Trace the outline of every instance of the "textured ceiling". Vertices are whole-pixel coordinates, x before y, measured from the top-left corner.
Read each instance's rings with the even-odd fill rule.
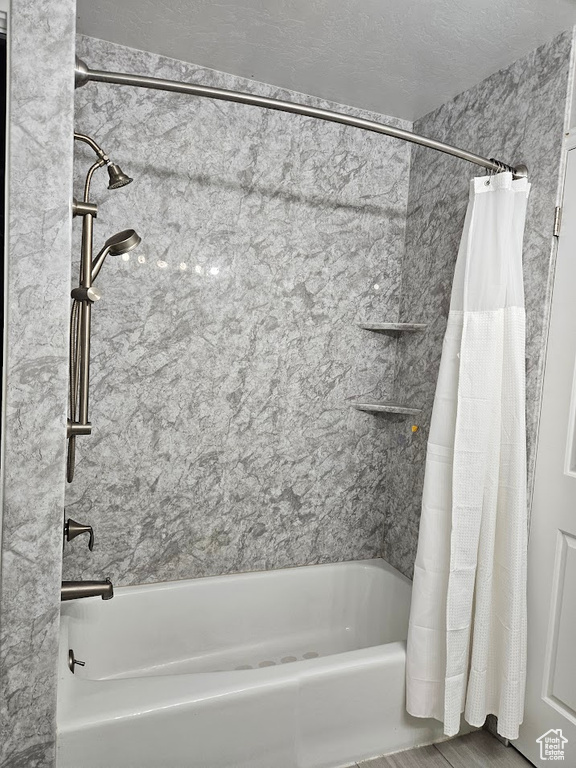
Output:
[[[576,0],[227,0],[78,0],[78,32],[343,103],[412,120],[422,115],[530,51],[576,23]],[[93,67],[106,69],[106,62],[88,62]]]

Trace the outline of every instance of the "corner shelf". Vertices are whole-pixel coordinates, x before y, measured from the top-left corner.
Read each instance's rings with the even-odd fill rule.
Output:
[[[426,324],[414,323],[361,323],[357,326],[364,330],[398,336],[403,333],[408,333],[421,332],[425,330],[427,326]]]
[[[418,415],[422,413],[422,409],[410,407],[400,404],[387,401],[379,401],[359,400],[350,402],[351,406],[358,410],[371,413],[376,413],[408,415]]]

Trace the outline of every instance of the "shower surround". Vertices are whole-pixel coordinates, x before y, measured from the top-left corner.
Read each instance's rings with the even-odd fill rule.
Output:
[[[78,484],[68,489],[68,513],[96,525],[97,545],[93,558],[78,539],[67,548],[65,568],[69,577],[112,575],[120,584],[296,562],[371,556],[379,551],[386,509],[385,556],[399,568],[410,573],[415,549],[427,422],[434,390],[453,267],[467,198],[467,178],[477,172],[466,164],[420,148],[413,153],[400,309],[400,277],[407,195],[408,146],[383,137],[238,106],[91,85],[77,93],[77,128],[91,130],[138,179],[126,191],[104,192],[102,179],[95,182],[95,198],[102,204],[96,230],[101,243],[116,229],[135,226],[146,240],[127,262],[109,260],[101,281],[106,297],[94,310],[94,435],[82,441]],[[2,714],[1,759],[6,768],[53,766],[64,456],[67,315],[69,304],[69,173],[71,158],[74,3],[43,0],[40,24],[37,2],[14,3],[11,16],[10,217],[7,359],[8,401],[4,437],[9,451],[4,464],[3,575],[0,595]],[[532,447],[538,408],[551,264],[551,226],[557,193],[572,36],[566,34],[416,123],[416,130],[508,159],[528,161],[533,185],[526,234],[529,440]],[[176,77],[193,76],[204,82],[290,97],[277,89],[93,40],[79,40],[79,52],[88,62]],[[352,393],[390,394],[396,367],[396,390],[426,409],[420,434],[411,437],[409,422],[380,419],[339,408]],[[358,319],[394,319],[399,309],[403,320],[430,322],[427,334],[400,341],[396,362],[393,341],[355,329]],[[301,478],[312,465],[315,476],[337,467],[323,482],[325,503],[313,487],[310,505]],[[239,270],[240,290],[226,292],[232,281],[208,283],[227,258]],[[31,253],[27,224],[38,221],[38,199],[51,201]],[[296,463],[291,484],[268,458],[288,456]],[[317,450],[303,449],[288,424],[299,424]],[[310,371],[309,404],[291,396]],[[213,444],[195,444],[200,426],[212,430]],[[310,345],[303,343],[318,323],[328,335]],[[30,73],[30,50],[42,57],[43,67]],[[237,457],[225,481],[220,470],[225,457]],[[222,502],[242,493],[234,514]],[[298,280],[310,260],[316,265],[314,275]],[[231,362],[245,354],[243,367],[221,362],[223,351]],[[278,396],[285,396],[288,409],[270,409]],[[194,285],[181,279],[193,273],[205,281]],[[281,357],[273,343],[285,331]],[[259,495],[268,503],[263,509],[252,503]]]
[[[76,482],[67,489],[67,514],[95,526],[97,547],[89,558],[80,539],[65,548],[64,571],[67,578],[110,576],[119,585],[333,561],[383,556],[410,577],[417,543],[426,441],[454,269],[468,195],[468,182],[479,170],[447,155],[350,128],[234,104],[115,86],[90,84],[76,93],[76,129],[94,134],[137,181],[122,192],[95,191],[102,204],[95,231],[102,241],[114,230],[135,226],[144,242],[126,261],[109,262],[98,281],[106,296],[94,311],[92,436],[80,440]],[[529,164],[532,187],[525,236],[528,446],[531,470],[539,400],[553,254],[552,222],[558,191],[573,34],[566,33],[416,122],[413,130],[481,153]],[[98,40],[79,37],[78,54],[93,66],[202,83],[330,107],[318,99]],[[424,408],[415,434],[410,420],[357,413],[345,401],[355,396],[391,397]],[[358,322],[397,320],[428,323],[427,331],[395,340],[358,329]],[[411,128],[406,122],[345,107],[353,114]]]
[[[65,546],[65,578],[110,576],[117,586],[239,571],[368,558],[379,555],[385,507],[385,472],[392,436],[410,429],[408,422],[377,418],[350,408],[348,398],[392,395],[396,340],[359,329],[357,323],[397,320],[407,201],[410,145],[397,140],[311,119],[205,99],[91,83],[76,92],[76,129],[94,136],[136,181],[121,191],[104,191],[103,179],[95,179],[93,197],[101,204],[95,227],[96,244],[117,230],[133,226],[144,241],[126,260],[110,258],[97,281],[105,298],[94,307],[91,404],[92,436],[78,439],[76,478],[67,491],[67,515],[95,526],[96,546],[89,557],[82,537]],[[78,53],[90,65],[255,92],[329,108],[334,106],[320,100],[94,39],[79,38]],[[410,128],[406,122],[345,107],[352,114]],[[80,183],[88,157],[79,147],[76,184]]]

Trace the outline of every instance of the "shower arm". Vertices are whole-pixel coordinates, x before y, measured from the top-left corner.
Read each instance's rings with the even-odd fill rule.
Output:
[[[90,186],[93,174],[99,168],[110,163],[110,159],[99,145],[90,137],[84,134],[74,132],[74,140],[85,143],[92,148],[92,149],[98,157],[98,161],[92,165],[87,174],[85,181],[83,203],[89,203],[89,198]]]
[[[89,145],[101,160],[105,163],[109,162],[109,158],[101,147],[90,136],[76,132],[74,134],[74,140],[80,141],[85,143]]]
[[[239,103],[301,115],[346,125],[382,134],[440,151],[483,167],[493,172],[510,171],[516,179],[527,177],[528,171],[525,165],[519,164],[514,167],[493,158],[486,158],[463,149],[399,128],[333,111],[246,93],[183,82],[130,74],[90,69],[85,62],[76,57],[75,73],[76,87],[80,87],[92,82],[131,86],[186,94]]]
[[[107,161],[99,160],[91,166],[87,173],[84,188],[84,192],[83,203],[89,203],[89,198],[91,181],[93,176],[94,172],[105,165]]]

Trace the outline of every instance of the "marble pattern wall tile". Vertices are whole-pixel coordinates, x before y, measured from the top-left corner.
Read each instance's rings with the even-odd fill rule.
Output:
[[[67,374],[67,347],[70,271],[70,204],[72,189],[73,74],[75,33],[75,2],[71,0],[22,0],[12,3],[8,39],[10,47],[10,100],[8,150],[8,240],[6,254],[6,325],[5,392],[3,422],[3,514],[0,601],[0,764],[5,768],[47,768],[54,765],[58,634],[62,548]]]
[[[97,246],[116,230],[134,226],[144,241],[126,260],[110,257],[98,280],[105,298],[95,306],[93,324],[92,437],[77,440],[79,457],[74,483],[67,489],[67,514],[95,527],[96,545],[90,556],[81,537],[66,547],[64,563],[67,578],[110,576],[117,585],[379,556],[384,522],[385,469],[391,438],[406,425],[352,410],[347,401],[354,396],[386,397],[392,394],[396,341],[358,329],[358,321],[397,319],[408,186],[409,144],[341,126],[245,106],[156,92],[91,84],[76,93],[76,128],[93,135],[136,181],[128,187],[107,193],[102,177],[94,181],[94,198],[101,204],[95,230]],[[92,66],[198,82],[331,107],[318,99],[89,38],[78,39],[79,54]],[[79,186],[90,157],[79,147],[75,182]],[[343,107],[351,113],[410,128],[405,122]]]
[[[524,271],[527,317],[527,432],[530,487],[532,482],[535,441],[541,391],[550,280],[553,269],[554,248],[552,230],[561,160],[572,36],[566,33],[419,120],[413,130],[509,163],[526,162],[532,184],[524,241]],[[430,323],[425,335],[413,335],[399,342],[395,387],[405,398],[424,409],[420,431],[404,440],[401,436],[390,456],[384,546],[384,557],[407,575],[411,576],[416,551],[428,429],[450,299],[451,284],[468,198],[469,179],[479,170],[448,156],[417,147],[412,155],[405,253],[402,276],[400,320]]]

